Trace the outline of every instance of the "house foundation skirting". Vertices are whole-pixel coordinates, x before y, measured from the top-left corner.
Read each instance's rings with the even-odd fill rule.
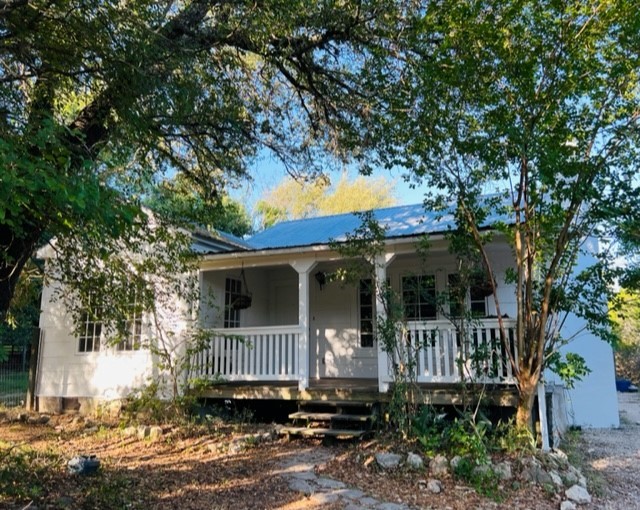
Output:
[[[88,416],[105,415],[115,417],[120,413],[123,407],[123,399],[108,399],[93,397],[68,397],[38,396],[36,406],[38,412],[50,414],[60,414],[68,412],[76,412],[81,415]]]
[[[375,402],[384,403],[390,401],[392,388],[386,394],[378,391],[377,380],[355,380],[321,379],[316,381],[312,381],[309,387],[301,391],[296,383],[267,384],[261,383],[226,383],[218,384],[204,391],[201,397],[214,399],[267,400],[281,400],[304,401],[309,400]],[[418,384],[417,402],[432,405],[460,405],[477,402],[478,398],[483,398],[490,405],[500,407],[516,407],[518,396],[516,387],[511,385],[497,385],[485,386],[483,392],[480,385],[468,385],[463,393],[459,384]]]

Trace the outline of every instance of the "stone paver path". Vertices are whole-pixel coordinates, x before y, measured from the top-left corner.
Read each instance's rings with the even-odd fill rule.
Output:
[[[282,460],[274,472],[286,479],[291,489],[305,495],[304,506],[291,506],[291,508],[304,508],[322,507],[333,504],[341,503],[345,510],[409,510],[408,506],[400,504],[380,501],[357,489],[350,488],[343,482],[319,476],[315,472],[315,467],[321,467],[333,458],[333,454],[327,450],[315,448],[304,448]]]

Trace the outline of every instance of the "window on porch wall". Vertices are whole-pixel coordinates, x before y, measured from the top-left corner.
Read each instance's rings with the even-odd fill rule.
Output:
[[[238,299],[239,299],[242,292],[242,285],[241,280],[234,278],[227,277],[225,281],[225,296],[224,319],[223,328],[240,328],[240,310],[232,305]]]
[[[471,282],[467,288],[463,287],[459,274],[455,273],[448,275],[448,280],[449,312],[451,317],[462,317],[464,309],[468,309],[473,317],[483,318],[487,316],[486,291],[478,285]]]
[[[374,347],[374,319],[375,321],[373,282],[371,279],[364,279],[359,281],[359,303],[360,325],[360,347]]]
[[[435,275],[417,275],[415,276],[406,276],[402,277],[402,296],[406,320],[411,321],[417,321],[432,320],[437,318],[436,294]]]

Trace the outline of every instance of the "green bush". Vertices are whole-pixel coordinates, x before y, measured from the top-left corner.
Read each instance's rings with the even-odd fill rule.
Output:
[[[416,414],[412,422],[412,430],[414,435],[423,448],[426,454],[432,456],[443,450],[445,444],[444,437],[444,433],[448,425],[446,419],[446,414],[437,412],[434,408],[427,406],[422,406]]]
[[[462,413],[453,420],[447,419],[447,415],[427,406],[423,406],[414,418],[412,430],[416,438],[423,448],[426,454],[433,455],[443,452],[453,456],[464,456],[469,458],[476,464],[486,463],[489,453],[489,438],[488,433],[491,429],[491,423],[483,417],[479,418],[471,413]]]
[[[519,428],[515,426],[515,421],[512,419],[508,421],[499,423],[492,432],[490,439],[491,443],[490,446],[493,451],[505,452],[509,454],[516,454],[533,453],[536,448],[536,440],[532,433],[527,429]]]
[[[157,382],[151,382],[150,384],[135,390],[127,397],[125,405],[123,409],[126,422],[138,423],[138,422],[162,424],[163,423],[176,423],[174,424],[186,423],[194,421],[194,410],[196,402],[196,397],[187,395],[168,400],[161,397],[160,392],[160,384]]]
[[[445,430],[446,446],[447,450],[453,455],[461,456],[470,459],[476,464],[483,464],[487,462],[489,454],[487,432],[491,427],[490,422],[482,420],[477,422],[467,415],[464,415],[460,418],[456,418],[450,426]]]
[[[476,464],[470,457],[462,457],[454,469],[454,476],[459,479],[463,480],[471,485],[478,493],[497,501],[501,501],[503,497],[499,489],[499,479],[496,473],[486,464]]]

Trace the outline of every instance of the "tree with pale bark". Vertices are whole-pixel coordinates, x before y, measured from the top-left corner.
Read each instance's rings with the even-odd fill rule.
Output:
[[[593,266],[576,274],[576,260],[587,252],[586,239],[609,240],[619,235],[632,240],[640,213],[640,61],[640,13],[635,2],[625,0],[489,1],[443,0],[426,5],[420,22],[416,24],[403,72],[387,78],[395,81],[394,94],[387,99],[394,114],[378,118],[376,138],[384,141],[383,164],[404,166],[416,184],[427,186],[426,207],[438,209],[454,201],[458,228],[452,235],[474,250],[491,283],[499,318],[503,315],[497,280],[486,248],[493,236],[501,234],[512,247],[513,265],[507,277],[514,286],[517,309],[515,350],[509,345],[503,320],[499,319],[502,343],[509,356],[519,391],[517,425],[531,428],[532,408],[538,384],[558,350],[571,339],[562,337],[562,319],[568,312],[580,315],[591,330],[607,340],[611,339],[606,300],[615,271],[611,252],[595,252]],[[489,216],[504,218],[504,223],[493,225],[492,234],[482,227]]]

